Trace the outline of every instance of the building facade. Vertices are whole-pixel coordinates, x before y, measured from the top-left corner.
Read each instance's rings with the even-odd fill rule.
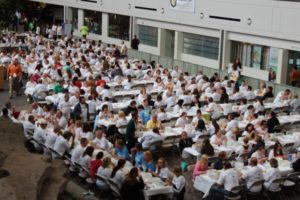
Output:
[[[102,42],[120,44],[123,40],[130,46],[130,41],[135,34],[140,40],[139,50],[148,53],[165,56],[211,68],[226,70],[231,62],[236,58],[240,59],[243,65],[243,75],[268,81],[269,68],[277,73],[276,83],[289,84],[289,74],[293,66],[300,68],[300,2],[292,1],[259,0],[143,0],[34,0],[32,1],[64,6],[64,19],[72,23],[75,35],[80,35],[79,30],[83,24],[89,25],[89,39],[103,40]]]

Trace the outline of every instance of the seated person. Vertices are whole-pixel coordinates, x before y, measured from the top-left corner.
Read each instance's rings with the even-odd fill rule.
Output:
[[[274,145],[270,151],[269,150],[268,160],[271,160],[273,158],[286,158],[286,157],[283,152],[283,148],[279,141],[276,141]]]
[[[213,156],[214,154],[214,149],[210,143],[210,140],[207,138],[203,140],[200,152],[202,155],[205,154],[209,156]]]
[[[164,181],[168,179],[170,175],[170,171],[168,167],[167,168],[166,160],[162,157],[158,159],[156,167],[156,171],[151,175],[158,177],[162,180]]]
[[[274,133],[274,130],[275,126],[280,125],[280,123],[277,117],[276,118],[276,113],[272,111],[269,115],[269,119],[267,121],[268,133]]]
[[[126,145],[124,145],[124,143],[122,139],[117,139],[115,143],[115,147],[112,153],[112,156],[118,159],[122,159],[129,160],[130,156],[129,158],[129,153],[127,149]]]
[[[298,148],[297,151],[298,151],[296,160],[292,163],[292,168],[293,168],[295,172],[300,172],[300,148]]]
[[[179,148],[180,152],[182,152],[184,148],[191,147],[193,143],[192,139],[188,137],[186,130],[185,132],[184,130],[181,134],[181,138],[179,142]]]
[[[155,128],[159,129],[160,130],[163,128],[161,123],[158,119],[158,118],[157,114],[153,114],[151,118],[152,119],[148,121],[146,125],[146,128],[151,130]]]
[[[152,155],[150,151],[145,151],[144,154],[144,161],[141,166],[141,170],[145,172],[149,172],[151,173],[156,171],[156,169],[153,159]]]
[[[194,180],[196,176],[206,173],[206,172],[208,169],[208,156],[204,154],[200,157],[199,155],[193,171],[193,178]]]
[[[182,176],[182,171],[180,167],[175,167],[173,172],[175,176],[174,176],[172,181],[174,196],[176,199],[177,200],[183,200],[184,198],[185,191],[185,187],[186,181],[183,175]]]
[[[260,145],[257,149],[251,156],[251,158],[255,157],[258,161],[259,165],[260,164],[264,163],[267,159],[267,158],[265,154],[265,147],[264,145]]]
[[[256,158],[254,157],[250,159],[250,164],[249,164],[251,168],[247,170],[243,173],[242,177],[246,182],[247,187],[249,190],[251,185],[252,186],[252,184],[263,179],[263,172],[261,168],[257,166],[258,163]],[[253,192],[257,192],[261,191],[262,187],[260,186],[255,186],[257,187],[252,187],[251,190],[249,191]]]
[[[279,178],[281,178],[281,176],[280,172],[278,168],[278,163],[277,159],[273,158],[269,161],[270,163],[271,168],[267,170],[267,171],[264,175],[264,181],[265,179],[264,187],[268,190],[278,190],[280,186],[278,185],[280,184],[274,184],[273,181]]]
[[[226,161],[224,164],[224,171],[222,171],[217,182],[217,184],[216,186],[212,186],[209,192],[209,196],[208,199],[212,199],[212,200],[216,199],[216,194],[220,194],[228,196],[232,196],[233,194],[231,191],[233,188],[239,186],[239,179],[238,172],[234,169],[232,167],[230,163],[231,162]]]
[[[152,145],[163,140],[162,136],[160,134],[158,129],[156,128],[155,128],[151,131],[145,132],[142,137],[137,140],[141,143],[142,143],[143,148],[145,149],[156,148],[153,146]]]
[[[219,130],[216,130],[215,135],[213,135],[210,139],[211,144],[214,145],[220,146],[226,143],[227,141],[227,139],[223,134],[221,129],[217,129]]]
[[[224,164],[227,160],[227,156],[225,151],[221,151],[218,156],[218,160],[213,164],[213,168],[217,170],[220,170],[224,168]]]

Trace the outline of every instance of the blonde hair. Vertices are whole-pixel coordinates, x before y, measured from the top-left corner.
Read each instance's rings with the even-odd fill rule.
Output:
[[[208,156],[206,154],[202,154],[204,155],[201,155],[201,157],[198,157],[198,161],[202,163],[208,163]]]
[[[126,116],[124,112],[123,111],[119,111],[118,114],[119,118],[123,118],[123,120]]]
[[[148,161],[152,161],[153,160],[152,153],[149,151],[145,151],[144,154],[144,161],[146,157],[147,159],[148,157]]]

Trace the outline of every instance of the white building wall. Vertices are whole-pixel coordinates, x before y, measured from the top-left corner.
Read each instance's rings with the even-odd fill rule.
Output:
[[[111,43],[120,44],[121,40],[108,37],[108,13],[115,13],[125,15],[129,15],[133,17],[133,33],[137,33],[136,29],[138,24],[157,27],[159,31],[158,38],[158,47],[152,47],[140,44],[139,49],[146,52],[159,55],[164,55],[164,29],[175,30],[175,47],[174,58],[212,68],[218,69],[221,62],[224,70],[230,61],[230,54],[231,48],[230,41],[232,40],[280,48],[280,52],[278,61],[281,65],[278,67],[277,82],[281,83],[286,81],[287,72],[285,66],[287,61],[288,53],[287,49],[291,50],[300,51],[300,3],[296,2],[285,2],[270,0],[196,0],[195,11],[194,13],[172,11],[168,8],[169,0],[97,0],[97,3],[90,3],[79,0],[32,0],[35,1],[68,6],[83,9],[95,10],[103,13],[102,35],[89,35],[89,38],[96,39],[101,39],[106,42]],[[220,38],[220,31],[224,30],[223,54],[221,60],[212,60],[195,56],[184,54],[182,46],[182,33],[185,32],[216,37]],[[254,69],[244,65],[244,74],[250,77],[259,78],[263,80],[267,80],[269,71]],[[234,18],[240,20],[240,22],[216,19],[209,18],[211,15],[229,18]],[[136,6],[151,8],[156,9],[155,11],[137,9]],[[79,27],[81,27],[83,13],[79,10]],[[76,30],[74,34],[80,34]],[[125,42],[129,46],[131,42]]]

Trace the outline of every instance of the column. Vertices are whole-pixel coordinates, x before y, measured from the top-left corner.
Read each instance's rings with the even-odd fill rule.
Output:
[[[108,37],[109,21],[109,17],[108,13],[102,13],[102,34],[103,38],[107,38]]]
[[[175,42],[174,47],[175,45],[174,49],[175,53],[174,51],[174,59],[181,60],[181,55],[183,51],[183,33],[178,31],[175,31],[175,37],[174,44]]]
[[[84,21],[84,11],[82,9],[78,9],[78,27],[79,31],[82,25],[83,27]]]
[[[158,43],[159,51],[159,55],[164,56],[165,56],[166,50],[165,45],[167,44],[165,43],[166,31],[164,29],[160,28],[158,28]]]
[[[224,31],[223,38],[223,47],[222,51],[219,51],[223,54],[221,64],[221,70],[223,70],[227,71],[228,64],[232,62],[231,59],[231,42],[228,38],[228,31]]]
[[[288,62],[288,50],[286,49],[279,49],[278,58],[278,65],[276,77],[276,83],[281,84],[287,84],[287,76],[288,70],[287,66]]]

